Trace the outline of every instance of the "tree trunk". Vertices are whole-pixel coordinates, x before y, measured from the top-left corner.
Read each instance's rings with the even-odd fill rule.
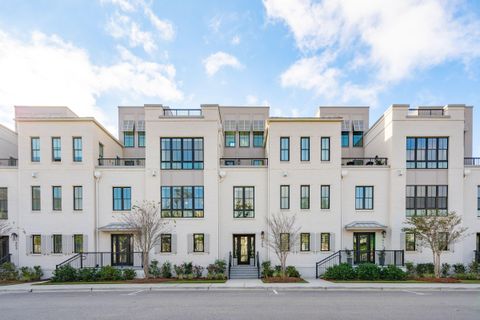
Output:
[[[142,261],[144,273],[145,278],[150,278],[149,267],[149,253],[147,252],[143,252],[142,255]]]
[[[436,251],[434,253],[433,251],[434,259],[434,273],[436,278],[440,278],[441,261],[440,256],[440,252]]]
[[[286,255],[283,255],[281,261],[281,277],[284,278],[286,277]]]

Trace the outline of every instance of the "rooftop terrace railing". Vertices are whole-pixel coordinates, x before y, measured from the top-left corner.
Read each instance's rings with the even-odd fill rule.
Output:
[[[233,166],[242,167],[267,167],[268,165],[268,158],[220,158],[220,166],[225,167]]]
[[[144,167],[145,165],[145,158],[99,158],[98,161],[98,165],[104,167]]]
[[[16,167],[17,165],[18,159],[14,158],[9,158],[7,159],[0,159],[0,167]]]
[[[166,117],[201,117],[202,115],[202,110],[200,109],[165,109],[163,110],[165,118]]]
[[[446,111],[442,108],[417,108],[415,109],[409,109],[408,111],[408,115],[410,116],[427,117],[444,116]]]
[[[480,158],[478,157],[467,157],[465,158],[464,159],[464,165],[467,166],[480,166]]]
[[[388,158],[383,158],[378,157],[370,158],[360,158],[356,157],[358,158],[342,158],[342,166],[387,166],[388,164]]]

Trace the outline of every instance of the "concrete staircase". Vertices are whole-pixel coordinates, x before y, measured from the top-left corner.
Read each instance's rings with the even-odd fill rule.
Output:
[[[257,279],[258,277],[258,271],[256,266],[246,265],[236,265],[231,267],[230,274],[230,279]]]

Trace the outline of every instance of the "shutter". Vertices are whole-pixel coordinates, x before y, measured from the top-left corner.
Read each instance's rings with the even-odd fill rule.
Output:
[[[176,254],[177,252],[177,236],[176,234],[172,234],[171,237],[171,248],[172,254]]]
[[[405,244],[406,240],[405,232],[400,232],[400,248],[401,250],[405,250],[406,248]]]
[[[335,235],[334,233],[330,233],[330,250],[331,252],[335,252]]]
[[[193,251],[193,234],[187,234],[187,253],[192,253]]]
[[[63,235],[62,238],[62,250],[64,254],[71,254],[73,251],[73,240],[72,235]]]
[[[204,234],[204,251],[205,253],[209,253],[210,251],[210,238],[209,234]]]
[[[49,237],[46,235],[41,235],[41,253],[44,254],[44,255],[49,253],[47,249],[47,245],[48,239]]]
[[[89,252],[88,249],[88,237],[87,235],[83,235],[83,251],[84,253]]]
[[[351,121],[349,120],[342,120],[342,125],[341,130],[344,131],[350,131],[351,129]]]
[[[145,120],[138,120],[137,123],[137,131],[145,131]]]
[[[310,251],[312,252],[316,252],[316,247],[315,234],[313,233],[309,233],[310,241]]]
[[[237,125],[236,120],[225,120],[224,123],[224,131],[236,131],[237,129]]]
[[[264,131],[265,129],[265,121],[263,120],[253,120],[253,131]]]
[[[126,131],[129,132],[134,131],[135,120],[124,120],[123,122],[123,126],[122,131]]]
[[[32,235],[27,235],[26,238],[26,253],[27,255],[32,254],[32,244],[33,238],[32,240]]]
[[[316,233],[315,236],[316,248],[317,252],[320,252],[321,250],[321,233]]]
[[[48,238],[48,247],[47,249],[50,254],[55,253],[53,252],[54,250],[54,245],[53,240],[54,242],[53,235],[50,235]]]

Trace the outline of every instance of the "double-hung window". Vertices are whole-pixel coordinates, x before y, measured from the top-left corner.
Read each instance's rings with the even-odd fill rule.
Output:
[[[104,145],[101,143],[99,143],[99,158],[103,158],[104,156]]]
[[[83,160],[83,148],[82,137],[73,137],[73,161],[76,162],[82,162]]]
[[[32,186],[31,189],[31,195],[32,211],[40,211],[41,209],[41,195],[40,186]]]
[[[53,248],[52,252],[55,254],[61,254],[63,250],[62,241],[62,235],[58,234],[54,234],[53,236],[52,234],[52,242]]]
[[[406,161],[407,159],[406,167],[412,169],[443,169],[448,168],[448,137],[407,137],[406,142]]]
[[[330,209],[330,185],[321,185],[321,197],[320,201],[321,205],[321,209]]]
[[[81,186],[74,186],[73,189],[73,195],[74,199],[73,204],[73,208],[76,212],[77,211],[83,210],[83,187]]]
[[[40,138],[38,137],[31,137],[31,161],[34,162],[40,162]]]
[[[81,234],[77,234],[73,235],[74,253],[81,253],[83,252],[84,240],[83,235]]]
[[[6,187],[2,187],[1,189],[0,187],[0,219],[8,219],[8,190]]]
[[[124,134],[124,146],[127,148],[133,148],[134,146],[134,131],[125,131]]]
[[[161,169],[204,169],[203,157],[204,143],[203,138],[161,138]]]
[[[310,186],[308,185],[301,185],[300,188],[300,208],[303,209],[309,209],[310,207]]]
[[[239,146],[242,147],[249,147],[250,145],[250,132],[248,131],[240,131],[239,134]]]
[[[309,251],[310,251],[310,233],[301,233],[300,236],[300,251],[304,252]]]
[[[131,187],[113,187],[113,210],[116,211],[126,211],[131,210]]]
[[[255,192],[253,187],[234,187],[234,202],[233,204],[234,218],[255,218],[254,196]]]
[[[330,251],[330,233],[321,233],[320,236],[320,251]]]
[[[280,188],[280,209],[289,209],[290,207],[290,186],[288,185],[281,185]]]
[[[236,132],[234,131],[226,131],[225,134],[225,147],[230,148],[234,148],[236,145]]]
[[[480,218],[480,186],[477,186],[477,216],[479,216]]]
[[[448,185],[406,185],[406,216],[442,215],[446,215],[448,210]]]
[[[204,218],[204,186],[162,186],[161,191],[161,209],[162,217],[169,218]]]
[[[193,234],[193,252],[205,252],[205,244],[204,242],[205,238],[203,233],[195,233],[197,234]]]
[[[301,151],[300,149],[301,155],[301,161],[310,161],[310,137],[301,137],[300,141],[300,145]]]
[[[61,138],[59,137],[52,137],[52,161],[55,162],[60,162],[61,160]]]
[[[138,143],[138,147],[143,148],[145,147],[145,131],[138,131],[137,134]]]
[[[363,147],[363,131],[353,131],[353,147]]]
[[[321,137],[321,161],[330,161],[330,137]]]
[[[260,131],[256,131],[254,132],[253,133],[253,147],[263,147],[264,143],[264,132]]]
[[[42,239],[41,235],[36,234],[31,236],[32,246],[32,253],[35,254],[41,254],[42,252]]]
[[[344,149],[345,148],[349,147],[349,131],[342,131],[341,136],[341,145]]]
[[[161,234],[160,239],[160,251],[163,253],[171,253],[172,251],[172,235],[170,234]]]
[[[62,187],[60,186],[52,186],[52,208],[54,211],[58,211],[62,210]]]
[[[374,187],[372,186],[356,186],[355,193],[355,209],[358,210],[373,210],[374,204]]]
[[[290,138],[288,137],[281,137],[280,140],[280,161],[289,161],[290,155]]]
[[[416,249],[416,238],[414,233],[412,232],[406,232],[405,235],[405,250],[408,251],[415,251]]]
[[[290,251],[290,234],[288,233],[280,233],[280,251],[282,252],[286,252]]]

